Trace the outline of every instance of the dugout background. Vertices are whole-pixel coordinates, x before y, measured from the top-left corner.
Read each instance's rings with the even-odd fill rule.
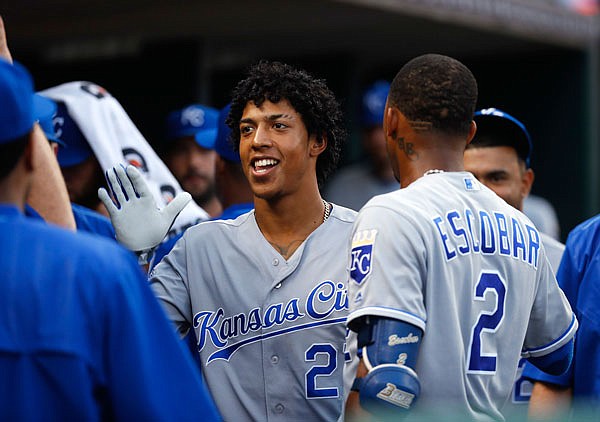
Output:
[[[158,147],[163,138],[164,118],[169,111],[195,101],[218,107],[225,106],[230,91],[248,65],[261,58],[277,59],[301,66],[325,79],[343,104],[351,134],[343,165],[362,159],[356,131],[358,103],[362,89],[376,78],[392,79],[399,68],[410,58],[430,51],[450,55],[464,62],[474,72],[479,84],[479,107],[499,107],[518,117],[528,127],[534,142],[532,166],[537,174],[533,192],[550,200],[558,212],[563,239],[575,225],[600,211],[599,58],[599,17],[581,16],[558,5],[559,0],[359,0],[227,1],[91,0],[81,2],[74,0],[22,0],[0,5],[13,58],[25,64],[34,75],[37,90],[74,80],[88,80],[104,86],[120,101],[149,142]]]

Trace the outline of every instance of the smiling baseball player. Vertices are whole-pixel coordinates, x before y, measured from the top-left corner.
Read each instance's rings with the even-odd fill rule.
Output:
[[[319,185],[335,167],[345,135],[339,105],[324,82],[286,64],[263,62],[251,68],[248,77],[240,82],[234,92],[228,121],[244,172],[253,192],[255,209],[234,219],[210,221],[188,229],[169,254],[151,272],[151,283],[154,291],[182,336],[190,329],[195,330],[203,375],[219,409],[225,420],[331,421],[340,418],[351,379],[343,383],[344,362],[351,356],[346,349],[347,281],[345,257],[356,212],[327,202],[320,196]],[[122,209],[117,209],[104,192],[104,199],[116,227],[139,226],[139,220],[119,222],[129,206],[139,202],[135,192],[140,193],[139,174],[134,168],[118,169],[110,175],[113,186],[123,185],[128,194],[115,190]]]

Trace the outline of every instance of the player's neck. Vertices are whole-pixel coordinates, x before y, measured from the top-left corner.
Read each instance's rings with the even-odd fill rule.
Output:
[[[450,148],[443,148],[436,151],[423,151],[416,160],[401,160],[400,165],[400,178],[401,186],[405,187],[422,177],[428,172],[432,170],[437,170],[440,172],[455,172],[464,171],[463,152]]]
[[[296,198],[286,197],[276,201],[259,199],[255,199],[255,215],[259,228],[266,239],[284,258],[288,259],[309,235],[325,221],[325,207],[323,201],[317,191],[314,195],[304,198],[300,201]]]

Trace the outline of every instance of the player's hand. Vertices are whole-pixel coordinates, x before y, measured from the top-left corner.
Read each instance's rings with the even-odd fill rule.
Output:
[[[132,251],[139,252],[151,250],[159,244],[164,239],[176,218],[191,199],[191,195],[185,191],[179,194],[163,209],[159,211],[153,196],[139,171],[133,166],[129,166],[125,169],[121,166],[117,166],[106,172],[107,181],[115,200],[111,198],[105,188],[98,189],[98,197],[104,204],[108,211],[119,242]]]
[[[8,47],[7,39],[6,34],[4,23],[2,18],[0,15],[0,57],[4,58],[6,60],[11,63],[13,62],[10,51]]]

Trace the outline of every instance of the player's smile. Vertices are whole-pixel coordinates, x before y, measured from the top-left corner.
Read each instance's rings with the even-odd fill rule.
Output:
[[[271,158],[254,158],[251,164],[254,170],[254,173],[258,176],[267,173],[274,167],[279,164],[279,160]]]

